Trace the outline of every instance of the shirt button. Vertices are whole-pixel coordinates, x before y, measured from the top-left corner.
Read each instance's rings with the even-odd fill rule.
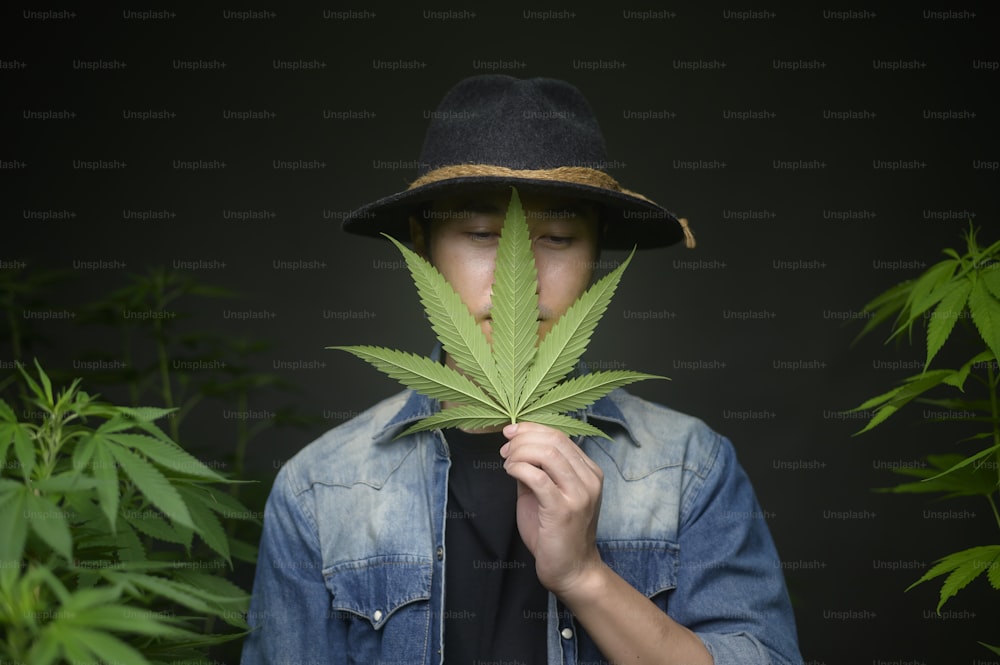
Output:
[[[572,639],[573,635],[573,630],[569,628],[565,628],[560,633],[562,638],[567,640]]]
[[[381,610],[377,610],[373,613],[372,617],[375,622],[376,622],[380,621],[383,615],[382,611]]]
[[[438,560],[442,560],[444,556],[444,548],[442,547],[438,547],[436,551],[436,555]]]

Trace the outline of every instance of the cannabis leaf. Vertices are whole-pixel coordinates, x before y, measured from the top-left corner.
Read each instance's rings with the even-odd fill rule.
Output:
[[[987,571],[987,577],[992,588],[1000,590],[1000,545],[974,547],[951,554],[941,559],[918,580],[909,586],[907,590],[927,581],[948,573],[940,593],[940,599],[937,609],[939,613],[943,605],[982,573]]]
[[[330,346],[353,354],[410,388],[431,398],[456,404],[414,424],[398,436],[424,430],[447,427],[477,429],[528,420],[553,427],[571,436],[591,435],[611,438],[594,426],[564,414],[584,408],[612,390],[640,380],[665,377],[625,370],[592,372],[563,381],[577,364],[635,251],[620,265],[589,288],[560,318],[539,343],[538,338],[538,281],[528,227],[516,188],[512,192],[497,248],[491,306],[492,345],[459,295],[433,265],[395,239],[387,235],[403,255],[421,301],[444,352],[453,359],[459,371],[421,356],[377,346]]]

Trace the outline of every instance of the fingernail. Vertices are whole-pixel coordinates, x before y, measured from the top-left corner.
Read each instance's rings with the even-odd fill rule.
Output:
[[[511,438],[516,434],[518,427],[518,423],[509,424],[503,428],[503,433],[506,437]]]

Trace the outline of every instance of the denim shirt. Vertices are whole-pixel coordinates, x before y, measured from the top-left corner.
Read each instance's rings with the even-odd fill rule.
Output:
[[[449,459],[447,444],[439,429],[393,439],[405,426],[440,409],[438,403],[408,390],[385,400],[305,447],[280,469],[268,500],[248,621],[253,630],[243,645],[242,664],[316,665],[330,663],[405,665],[441,663],[444,649],[445,524]],[[596,544],[605,563],[675,620],[697,633],[718,665],[801,664],[793,615],[776,550],[747,476],[736,461],[732,444],[701,421],[616,389],[580,414],[614,438],[580,437],[577,444],[605,473]],[[606,662],[586,632],[550,592],[547,616],[548,665],[588,665]]]

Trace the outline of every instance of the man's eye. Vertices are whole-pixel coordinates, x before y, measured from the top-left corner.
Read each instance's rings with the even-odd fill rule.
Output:
[[[539,236],[537,239],[549,245],[556,246],[569,246],[573,241],[573,236],[566,236],[546,235],[544,236]]]
[[[491,231],[466,231],[466,236],[472,240],[477,241],[488,241],[499,238],[499,233]]]

